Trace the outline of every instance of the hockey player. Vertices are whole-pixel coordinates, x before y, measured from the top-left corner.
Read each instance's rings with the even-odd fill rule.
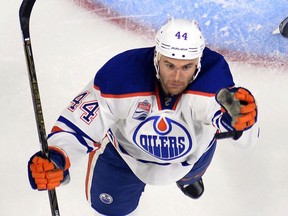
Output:
[[[155,40],[157,46],[153,47],[129,50],[114,57],[105,64],[96,74],[94,79],[74,98],[60,116],[48,137],[50,160],[42,159],[41,151],[32,156],[29,162],[28,171],[30,181],[32,188],[40,190],[53,189],[69,179],[69,167],[74,165],[82,157],[88,154],[89,158],[86,185],[86,196],[92,207],[98,212],[105,215],[126,215],[133,211],[137,208],[140,198],[146,184],[161,185],[173,182],[188,196],[195,199],[200,197],[204,190],[202,177],[211,161],[216,147],[215,133],[231,131],[234,136],[228,139],[236,146],[243,147],[253,145],[256,141],[258,136],[257,109],[254,97],[248,90],[242,87],[235,87],[229,67],[223,56],[205,47],[205,40],[195,20],[172,19],[157,32]]]

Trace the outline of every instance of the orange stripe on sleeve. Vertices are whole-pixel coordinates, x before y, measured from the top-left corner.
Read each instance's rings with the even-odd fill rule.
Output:
[[[57,132],[63,131],[60,127],[56,126],[54,126],[51,131],[52,133]]]

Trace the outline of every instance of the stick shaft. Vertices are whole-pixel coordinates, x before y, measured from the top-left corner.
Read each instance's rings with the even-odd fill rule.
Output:
[[[19,10],[20,25],[21,27],[23,38],[24,48],[29,77],[30,85],[31,92],[36,122],[39,140],[44,157],[49,159],[49,154],[45,126],[40,96],[35,67],[30,37],[29,26],[30,17],[32,9],[36,0],[23,0]],[[60,216],[59,208],[58,206],[57,197],[55,189],[53,190],[48,190],[48,194],[50,203],[51,212],[52,216]]]

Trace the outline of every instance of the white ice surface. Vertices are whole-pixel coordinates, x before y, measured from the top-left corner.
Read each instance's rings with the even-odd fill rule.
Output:
[[[232,61],[230,65],[237,83],[250,89],[257,99],[259,107],[259,119],[261,126],[261,136],[257,145],[249,149],[242,150],[229,145],[225,142],[220,142],[213,161],[204,177],[206,190],[202,198],[195,201],[184,196],[174,184],[158,187],[147,186],[135,215],[168,216],[272,216],[283,216],[288,214],[288,155],[287,126],[288,114],[287,110],[288,98],[286,94],[288,90],[288,73],[287,69],[271,67],[262,68]],[[94,74],[109,58],[122,51],[132,48],[152,45],[152,42],[144,37],[122,29],[85,10],[74,5],[71,0],[54,0],[44,1],[38,0],[35,4],[31,18],[31,37],[47,132],[49,131],[62,110],[68,103],[92,78]],[[0,216],[50,216],[50,210],[47,192],[33,191],[30,187],[27,176],[27,162],[32,154],[39,150],[38,140],[32,105],[29,83],[18,17],[18,10],[22,0],[0,1],[0,72],[1,106],[0,119],[1,125],[0,148]],[[84,187],[86,160],[71,169],[72,180],[70,184],[56,189],[61,216],[96,215],[85,200]]]

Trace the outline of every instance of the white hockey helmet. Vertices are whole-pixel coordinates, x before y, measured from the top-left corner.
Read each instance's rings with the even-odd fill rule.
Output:
[[[199,58],[197,75],[200,70],[201,64],[200,66],[200,62],[205,46],[205,41],[204,37],[201,32],[198,24],[195,20],[175,19],[171,19],[170,21],[160,28],[160,30],[156,33],[155,40],[156,45],[155,52],[154,62],[157,73],[157,78],[159,78],[159,67],[158,62],[160,59],[161,55],[172,58],[176,59],[189,60]]]

